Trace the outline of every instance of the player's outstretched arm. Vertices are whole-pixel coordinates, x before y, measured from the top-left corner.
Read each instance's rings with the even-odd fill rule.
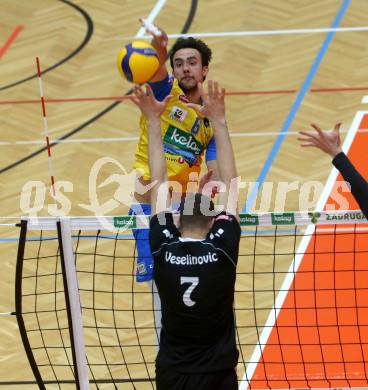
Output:
[[[335,124],[334,131],[327,132],[322,130],[316,125],[311,125],[317,132],[313,133],[301,131],[298,133],[302,136],[298,138],[301,142],[301,146],[306,147],[315,147],[330,155],[332,158],[332,163],[339,171],[345,180],[350,184],[351,192],[355,198],[365,216],[368,220],[368,183],[359,173],[342,150],[340,136],[339,132],[341,123]]]
[[[151,188],[151,199],[152,215],[159,213],[167,208],[169,193],[167,183],[167,169],[163,145],[161,129],[161,122],[160,118],[165,108],[167,103],[170,99],[171,95],[167,96],[162,102],[157,101],[154,96],[151,87],[147,84],[145,93],[141,87],[137,86],[134,87],[134,95],[132,96],[132,100],[140,109],[142,113],[148,119],[148,154],[151,182],[156,184]]]
[[[237,187],[237,173],[233,151],[226,122],[225,111],[225,88],[220,89],[218,83],[210,80],[208,82],[208,94],[204,92],[202,84],[198,84],[201,94],[203,106],[189,103],[188,106],[194,109],[200,114],[208,118],[213,126],[217,150],[217,162],[219,179],[223,182],[225,186],[224,191],[221,191],[219,197],[221,203],[225,205],[226,211],[234,215],[238,215],[237,204],[237,198],[238,194]]]
[[[140,21],[142,25],[145,29],[147,33],[151,34],[153,38],[151,42],[152,45],[155,49],[158,55],[160,66],[158,70],[150,81],[151,82],[157,82],[165,79],[168,73],[166,68],[167,52],[168,39],[167,35],[165,31],[159,27],[149,22],[142,18],[141,17]]]

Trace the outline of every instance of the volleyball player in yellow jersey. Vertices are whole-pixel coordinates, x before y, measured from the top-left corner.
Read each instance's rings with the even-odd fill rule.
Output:
[[[193,177],[198,177],[203,159],[205,158],[208,170],[217,178],[216,148],[213,129],[209,120],[182,103],[201,103],[201,98],[197,83],[202,83],[207,75],[212,54],[211,50],[203,41],[192,38],[182,38],[177,40],[170,52],[170,59],[173,75],[169,75],[165,64],[167,57],[167,47],[168,39],[166,33],[160,29],[159,33],[150,31],[153,36],[152,43],[158,53],[161,66],[149,83],[156,99],[160,101],[164,100],[168,95],[172,95],[161,117],[161,126],[164,149],[168,172],[168,179],[173,182],[177,182],[185,193],[188,182],[193,181]],[[138,252],[137,269],[137,281],[146,281],[152,279],[153,265],[148,239],[148,229],[134,229],[133,234],[136,239]],[[148,157],[147,120],[143,115],[140,120],[141,133],[136,152],[134,167],[143,175],[138,179],[145,187],[150,181]],[[150,201],[150,196],[148,192],[143,194],[135,191],[135,199],[140,203],[131,205],[130,214],[151,214]]]

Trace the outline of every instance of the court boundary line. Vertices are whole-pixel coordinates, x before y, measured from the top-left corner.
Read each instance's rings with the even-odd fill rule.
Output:
[[[62,144],[94,143],[125,142],[135,141],[139,140],[139,136],[127,136],[123,137],[103,137],[85,138],[69,139],[54,141],[55,143]],[[263,131],[264,132],[253,131],[255,132],[238,132],[230,133],[230,137],[236,138],[269,137],[275,137],[280,134],[280,132],[274,131],[267,132]],[[33,145],[37,145],[44,144],[44,140],[38,139],[39,140],[17,141],[0,141],[0,146],[16,146]],[[287,136],[298,136],[300,132],[296,131],[290,131],[288,132],[282,133]],[[340,129],[340,134],[348,133],[349,129]],[[357,131],[360,133],[368,133],[368,129],[362,129]]]
[[[4,44],[0,48],[0,59],[4,56],[9,49],[11,45],[12,45],[19,34],[23,29],[25,27],[22,25],[17,25],[16,27],[10,35],[6,40]]]
[[[278,317],[278,315],[282,308],[285,300],[289,292],[290,287],[298,270],[304,255],[305,250],[310,242],[315,225],[309,225],[305,231],[303,238],[298,246],[297,253],[290,265],[287,273],[278,293],[274,304],[271,309],[260,336],[255,347],[246,370],[240,383],[239,390],[246,390],[251,381],[265,347],[267,343]],[[333,165],[321,195],[320,196],[314,211],[317,212],[322,211],[329,197],[335,182],[338,176],[338,171]],[[347,154],[350,148],[364,116],[368,114],[368,111],[358,111],[355,115],[342,147],[344,152]]]
[[[353,27],[337,27],[294,29],[286,29],[264,30],[242,31],[235,31],[213,32],[207,32],[188,34],[168,34],[168,38],[184,38],[189,37],[200,38],[223,37],[256,36],[266,36],[281,35],[304,34],[312,34],[321,33],[338,32],[340,33],[368,31],[368,26],[357,26]],[[134,37],[121,37],[117,36],[117,37],[111,39],[107,39],[107,41],[112,40],[128,40]],[[145,39],[151,39],[151,36],[147,35],[144,35],[140,38]]]
[[[126,94],[122,96],[111,96],[89,97],[53,98],[45,99],[45,103],[51,104],[60,103],[72,103],[91,102],[114,101],[122,101],[130,99],[132,98]],[[225,93],[225,96],[248,96],[271,95],[289,95],[297,93],[297,89],[287,89],[285,90],[279,89],[277,90],[264,90],[242,91],[229,91]],[[360,87],[345,87],[323,88],[312,88],[308,91],[311,93],[325,93],[348,92],[357,92],[368,91],[368,86],[362,86]],[[20,99],[16,100],[0,100],[0,105],[16,105],[35,104],[39,103],[39,100],[35,99]]]

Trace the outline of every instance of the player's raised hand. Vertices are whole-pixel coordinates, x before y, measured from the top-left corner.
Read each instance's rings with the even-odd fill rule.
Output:
[[[219,185],[218,181],[213,181],[212,179],[213,175],[213,171],[211,168],[200,180],[198,190],[198,192],[202,193],[207,196],[213,198],[219,191]]]
[[[154,40],[158,47],[161,47],[166,49],[168,42],[168,37],[165,31],[156,25],[150,22],[143,18],[140,18],[139,20],[142,26],[146,31],[148,33],[152,35]]]
[[[193,108],[196,112],[202,116],[206,117],[212,121],[225,121],[225,89],[219,87],[218,82],[210,80],[208,82],[208,93],[206,94],[201,83],[198,83],[198,89],[199,89],[203,104],[201,105],[191,103],[187,103],[186,106]]]
[[[149,120],[155,119],[159,119],[165,109],[168,102],[173,96],[169,95],[162,101],[158,101],[155,97],[151,88],[148,84],[146,87],[146,94],[141,86],[136,85],[133,89],[133,95],[131,99],[140,109],[143,115]]]
[[[301,147],[315,147],[330,155],[333,158],[342,151],[341,145],[340,132],[341,123],[337,123],[332,131],[323,131],[320,127],[315,124],[310,124],[317,132],[310,132],[300,131],[299,134],[301,135],[298,139],[301,143]]]

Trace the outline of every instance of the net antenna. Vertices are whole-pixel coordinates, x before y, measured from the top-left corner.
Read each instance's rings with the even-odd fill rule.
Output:
[[[48,124],[44,94],[43,84],[41,75],[41,71],[39,57],[36,57],[37,72],[39,85],[40,99],[42,110],[43,115],[44,131],[48,155],[48,166],[49,172],[51,179],[51,183],[53,196],[55,196],[55,180],[53,170],[52,160],[51,149],[49,138]]]

